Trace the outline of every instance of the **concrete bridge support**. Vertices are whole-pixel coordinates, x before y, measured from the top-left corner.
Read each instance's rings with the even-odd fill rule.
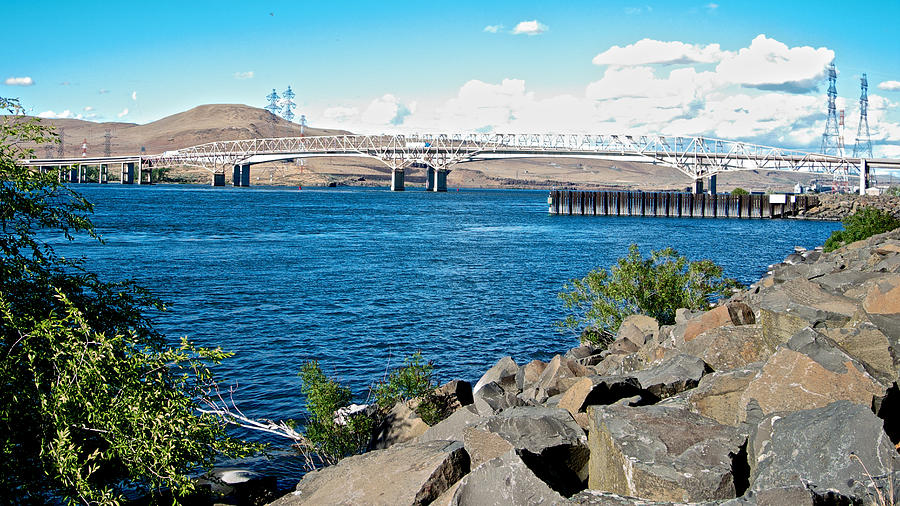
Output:
[[[434,191],[436,175],[436,171],[433,167],[429,166],[426,169],[426,182],[425,191]]]
[[[392,169],[391,178],[391,191],[404,191],[405,177],[405,173],[404,169]]]
[[[77,179],[76,183],[86,183],[88,182],[87,173],[87,167],[83,165],[79,165],[78,168]]]
[[[100,164],[98,170],[99,170],[98,179],[99,184],[108,184],[108,164]]]
[[[447,176],[450,171],[446,169],[436,169],[436,177],[434,189],[435,192],[447,192]]]
[[[698,178],[693,181],[691,191],[692,194],[702,194],[703,192],[703,180],[702,178]]]
[[[860,159],[860,165],[859,172],[860,176],[859,183],[859,195],[866,195],[866,189],[868,188],[869,178],[869,170],[868,161],[865,159]]]
[[[250,187],[250,164],[244,164],[242,165],[234,165],[233,170],[233,187]]]
[[[121,164],[121,175],[120,184],[134,184],[134,162],[125,162]]]
[[[211,185],[215,187],[216,186],[225,186],[225,173],[218,173],[214,172],[212,175],[212,180]]]
[[[713,195],[717,193],[716,186],[716,182],[717,176],[718,175],[714,174],[709,176],[708,181],[708,193]]]

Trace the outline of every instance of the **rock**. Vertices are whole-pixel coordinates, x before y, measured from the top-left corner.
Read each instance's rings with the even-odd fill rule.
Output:
[[[817,284],[804,279],[793,279],[760,296],[760,320],[763,330],[763,338],[769,349],[774,350],[778,345],[788,341],[792,336],[807,326],[815,328],[835,328],[844,326],[857,311],[856,301],[846,297],[828,293]]]
[[[418,403],[411,401],[402,401],[395,404],[376,428],[368,445],[369,449],[384,449],[396,444],[409,441],[425,433],[429,427],[414,410]]]
[[[216,468],[196,481],[200,489],[207,489],[217,502],[223,500],[235,504],[266,504],[276,499],[278,492],[277,479],[273,476],[266,476],[246,469],[224,468]]]
[[[449,410],[454,411],[461,407],[473,404],[474,400],[472,387],[469,382],[461,380],[452,380],[441,386],[436,388],[434,392],[435,396],[439,398],[441,402],[445,403]]]
[[[697,317],[686,322],[684,333],[684,342],[689,342],[697,336],[714,328],[721,327],[727,325],[743,325],[755,323],[755,318],[752,309],[746,304],[742,302],[731,302],[725,305],[717,307],[701,314]]]
[[[642,389],[661,399],[671,396],[696,386],[704,374],[710,371],[706,363],[701,359],[691,355],[681,354],[668,359],[658,365],[633,373]]]
[[[633,353],[628,355],[612,354],[607,356],[598,364],[594,368],[594,373],[601,376],[614,375],[627,375],[644,368],[647,362],[641,353]]]
[[[499,412],[508,408],[523,405],[524,401],[520,399],[513,393],[503,388],[495,382],[490,382],[477,391],[473,395],[474,400],[473,404],[478,413],[483,416],[488,416]]]
[[[485,418],[477,413],[475,407],[470,405],[460,408],[445,419],[426,430],[416,441],[423,442],[437,440],[460,441],[464,441],[464,429],[481,421]]]
[[[679,348],[680,352],[700,358],[715,371],[727,370],[741,367],[754,362],[765,361],[772,353],[762,340],[762,326],[754,324],[742,326],[725,326],[712,329],[687,342]]]
[[[823,407],[837,400],[849,400],[858,404],[871,407],[875,400],[885,395],[885,388],[869,375],[861,365],[843,352],[826,337],[810,329],[805,329],[789,341],[788,345],[780,348],[769,359],[743,392],[739,406],[742,412],[753,398],[764,414],[782,411],[793,411]]]
[[[866,491],[869,480],[863,468],[863,464],[871,476],[887,475],[898,465],[896,452],[882,429],[882,421],[873,414],[869,408],[847,401],[839,401],[822,408],[770,415],[761,422],[751,438],[748,448],[751,467],[751,490],[758,491],[781,487],[794,487],[801,483],[815,495],[817,504],[826,499],[832,504],[860,503],[871,500]]]
[[[588,489],[580,492],[569,498],[568,504],[572,504],[582,506],[673,506],[673,503],[648,500],[635,497],[618,495],[614,493]]]
[[[555,490],[568,497],[586,486],[588,453],[584,432],[569,413],[563,410],[539,407],[520,407],[511,409],[465,429],[466,450],[479,462],[491,459],[513,448],[533,472]]]
[[[615,339],[608,347],[609,352],[615,354],[628,354],[636,352],[640,349],[640,346],[626,337]]]
[[[900,333],[893,333],[887,335],[873,323],[867,315],[860,315],[861,319],[856,319],[846,326],[838,329],[825,329],[821,332],[832,340],[849,355],[864,365],[867,371],[883,383],[889,383],[897,380],[900,375]]]
[[[506,389],[510,384],[515,385],[515,376],[519,368],[511,357],[507,356],[502,358],[483,375],[476,384],[473,389],[473,394],[478,392],[482,388],[489,383],[496,383]]]
[[[640,396],[642,392],[638,380],[632,376],[592,376],[581,378],[565,392],[557,405],[558,408],[565,409],[574,416],[579,412],[584,410],[589,405],[602,405],[615,403],[621,399]]]
[[[712,419],[723,425],[737,426],[743,419],[740,403],[741,398],[748,385],[757,375],[763,365],[759,363],[732,370],[712,373],[704,376],[700,381],[697,387],[686,393],[686,399],[691,411]]]
[[[870,314],[896,314],[900,313],[900,275],[892,274],[881,279],[869,292],[863,301],[863,307],[866,312]]]
[[[677,308],[675,315],[675,320],[676,324],[686,323],[687,321],[692,319],[702,314],[702,311],[693,311],[689,309],[685,308]]]
[[[516,381],[517,389],[521,391],[525,390],[531,387],[539,380],[541,375],[546,368],[548,364],[538,360],[533,360],[519,368],[516,375]]]
[[[542,403],[550,397],[557,395],[563,392],[576,382],[577,378],[594,374],[593,370],[572,360],[565,359],[560,355],[556,355],[551,360],[540,376],[537,382],[531,387],[523,391],[523,397]]]
[[[741,457],[746,467],[746,455],[743,451],[746,439],[734,429],[683,409],[655,405],[629,408],[618,406],[591,407],[588,414],[590,418],[589,445],[590,449],[589,488],[657,501],[704,501],[733,498],[743,493],[745,476],[741,471],[737,477],[733,469],[741,469]]]
[[[565,498],[536,476],[519,455],[513,450],[480,465],[462,479],[449,504],[465,506],[472,505],[497,506],[520,505],[557,505],[565,503]]]
[[[654,318],[649,316],[638,314],[633,314],[624,318],[619,330],[621,335],[622,327],[633,327],[639,331],[643,342],[638,342],[635,340],[636,344],[643,345],[647,340],[656,339],[659,333],[659,322]]]
[[[430,441],[422,443],[411,443],[395,445],[385,450],[377,450],[343,459],[337,464],[307,474],[297,486],[296,491],[272,503],[277,506],[306,504],[325,505],[355,505],[359,504],[380,505],[425,505],[433,501],[469,471],[469,458],[460,442]]]

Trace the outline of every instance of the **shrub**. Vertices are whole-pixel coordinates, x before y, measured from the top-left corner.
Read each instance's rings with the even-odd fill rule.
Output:
[[[671,248],[651,252],[649,258],[643,258],[636,245],[631,245],[627,256],[620,258],[612,268],[592,270],[585,278],[570,281],[559,295],[570,314],[560,325],[564,327],[583,330],[583,337],[594,344],[605,345],[609,343],[625,317],[632,314],[642,314],[656,318],[660,324],[674,324],[676,308],[707,309],[712,298],[726,296],[739,284],[733,279],[723,278],[723,269],[709,260],[690,262]]]
[[[887,190],[886,193],[887,195],[896,197],[900,196],[900,186],[895,185],[891,185]]]
[[[212,376],[208,366],[229,356],[221,350],[195,347],[185,340],[173,347],[151,325],[146,311],[163,308],[162,303],[131,283],[106,283],[78,263],[58,256],[42,238],[57,235],[70,239],[80,232],[96,237],[88,216],[93,206],[82,197],[57,181],[57,173],[40,174],[15,164],[34,153],[21,147],[54,140],[52,131],[36,120],[25,117],[17,101],[0,98],[0,108],[11,114],[0,118],[0,379],[0,492],[18,503],[116,504],[126,490],[183,496],[195,490],[192,477],[198,470],[211,467],[218,456],[241,457],[256,448],[227,437],[223,421],[198,411]]]
[[[306,396],[306,408],[308,415],[306,422],[305,435],[311,447],[300,447],[307,459],[307,467],[313,468],[323,465],[332,465],[348,455],[364,452],[372,432],[373,420],[364,413],[343,417],[337,420],[335,412],[350,405],[351,391],[333,379],[326,376],[316,361],[311,361],[304,364],[299,374],[302,381],[301,392]]]
[[[830,252],[844,245],[895,229],[900,227],[900,221],[885,211],[872,207],[864,207],[852,215],[842,219],[843,230],[834,231],[824,244],[824,251]]]
[[[735,188],[731,191],[731,195],[736,195],[740,196],[741,195],[748,195],[751,193],[746,190],[742,188],[738,187],[736,188]]]
[[[421,352],[418,351],[404,360],[404,365],[389,372],[387,379],[373,384],[372,393],[376,403],[382,410],[389,410],[398,402],[403,402],[418,398],[419,403],[415,410],[426,424],[433,425],[450,415],[449,399],[435,394],[436,385],[433,378],[433,363],[424,361]]]

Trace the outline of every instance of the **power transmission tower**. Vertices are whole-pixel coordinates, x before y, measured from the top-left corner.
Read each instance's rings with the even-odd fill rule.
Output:
[[[274,88],[271,93],[265,97],[269,104],[264,108],[274,115],[280,110],[279,102],[280,98]]]
[[[294,114],[292,109],[296,107],[296,106],[292,99],[296,96],[289,85],[287,89],[282,93],[282,117],[288,121],[292,121],[294,117]]]
[[[301,137],[304,136],[306,125],[307,127],[307,119],[305,115],[301,115],[300,117],[300,121],[299,121],[301,129],[300,132]]]
[[[840,140],[840,136],[835,101],[837,96],[836,87],[836,69],[832,62],[827,68],[829,83],[827,105],[828,110],[826,124],[822,139],[821,153],[834,155],[843,156],[843,146]]]
[[[867,111],[868,107],[867,90],[868,86],[867,81],[867,76],[864,72],[861,77],[861,93],[859,101],[860,107],[860,117],[853,154],[853,157],[873,158],[869,127],[867,119]]]
[[[111,156],[111,141],[112,135],[110,129],[106,129],[104,136],[104,154],[107,158]]]

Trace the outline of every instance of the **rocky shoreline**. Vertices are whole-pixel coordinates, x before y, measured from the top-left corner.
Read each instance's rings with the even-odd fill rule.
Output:
[[[473,386],[459,380],[443,387],[457,398],[459,407],[449,417],[429,428],[407,404],[396,405],[373,450],[306,475],[294,491],[271,504],[565,504],[602,505],[690,503],[740,505],[884,504],[878,499],[900,498],[900,389],[900,229],[828,252],[797,250],[758,282],[705,313],[679,310],[676,324],[660,326],[654,319],[640,315],[627,318],[610,348],[601,352],[585,344],[549,360],[518,364],[505,356]],[[873,202],[864,196],[849,206]]]
[[[851,194],[818,194],[819,205],[809,209],[796,218],[832,221],[838,221],[853,214],[863,207],[873,207],[887,212],[900,219],[900,197],[885,195],[867,195],[863,196]]]

